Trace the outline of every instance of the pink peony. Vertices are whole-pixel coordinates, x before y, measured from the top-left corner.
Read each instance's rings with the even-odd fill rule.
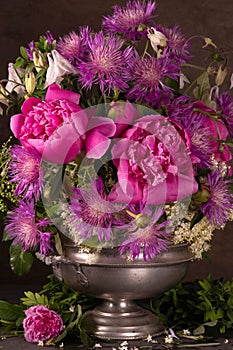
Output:
[[[78,104],[80,95],[74,92],[63,90],[56,84],[49,85],[46,95],[45,101],[34,97],[29,98],[22,104],[22,114],[12,115],[11,122],[11,129],[14,134],[20,141],[25,148],[34,148],[47,160],[53,162],[62,164],[72,161],[82,153],[86,151],[88,157],[99,158],[105,153],[110,143],[109,137],[114,135],[116,128],[113,121],[103,117],[90,116],[90,111],[84,112]]]
[[[63,328],[63,323],[61,318],[55,311],[51,310],[46,307],[42,305],[37,305],[31,307],[25,311],[26,317],[23,322],[24,333],[25,339],[29,342],[34,342],[45,341],[59,336]]]
[[[51,84],[47,90],[45,102],[38,98],[32,97],[28,98],[22,105],[22,114],[13,115],[11,118],[11,130],[25,148],[35,148],[42,155],[55,131],[59,133],[59,143],[54,142],[53,149],[54,153],[51,160],[56,162],[57,158],[63,160],[62,162],[66,162],[72,160],[81,153],[82,147],[82,135],[78,135],[78,133],[72,126],[70,122],[72,117],[80,112],[81,108],[78,103],[80,95],[70,91],[63,90],[56,84]],[[79,117],[80,130],[86,129],[85,128],[87,121],[84,114],[82,114],[82,118]],[[76,139],[71,145],[67,139],[67,134],[71,134],[72,140]]]
[[[190,152],[189,147],[190,141],[182,126],[160,115],[148,115],[141,118],[136,123],[123,133],[122,138],[113,146],[112,153],[113,161],[117,167],[118,183],[111,193],[111,198],[116,201],[125,203],[130,201],[134,202],[141,201],[148,204],[161,204],[166,202],[175,201],[185,198],[196,192],[198,188],[197,184],[194,178],[193,168],[190,158]]]

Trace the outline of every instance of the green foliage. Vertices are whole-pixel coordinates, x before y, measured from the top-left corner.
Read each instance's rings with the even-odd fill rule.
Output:
[[[223,334],[228,330],[233,328],[233,279],[229,281],[214,280],[211,276],[204,280],[182,283],[176,287],[166,292],[158,298],[137,302],[142,306],[149,309],[157,315],[167,328],[172,328],[177,333],[187,328],[192,333],[191,338],[215,335],[219,333]],[[5,301],[0,301],[0,323],[4,328],[5,332],[15,335],[22,333],[22,323],[25,316],[23,311],[31,306],[42,304],[58,313],[62,317],[65,327],[59,337],[53,340],[51,344],[55,345],[60,342],[69,334],[73,333],[79,336],[83,344],[92,345],[93,341],[85,332],[82,326],[82,316],[85,311],[96,306],[99,302],[98,300],[87,296],[72,289],[61,283],[55,279],[54,275],[48,275],[49,281],[40,292],[36,293],[29,291],[24,293],[19,305],[11,304]]]
[[[16,186],[15,183],[9,182],[8,175],[7,167],[10,159],[9,151],[11,147],[10,142],[11,142],[11,138],[9,138],[7,142],[3,143],[1,148],[0,151],[0,219],[3,219],[6,215],[10,203],[15,204],[17,201],[14,191]]]
[[[9,251],[10,255],[10,264],[12,271],[16,273],[17,275],[21,276],[30,271],[32,264],[34,259],[32,253],[27,251],[28,252],[24,252],[22,251],[22,247],[19,243],[18,245],[11,244]]]
[[[226,282],[220,280],[214,280],[210,275],[207,279],[200,281],[182,283],[176,287],[166,292],[158,299],[151,299],[145,306],[156,313],[167,327],[171,327],[176,330],[188,329],[193,332],[194,335],[201,335],[199,334],[212,335],[218,333],[224,333],[229,329],[233,329],[233,279]]]
[[[0,300],[0,325],[2,324],[6,332],[14,331],[16,332],[22,325],[23,320],[25,316],[24,317],[23,307],[20,305],[12,304],[6,301]]]
[[[41,305],[48,306],[49,304],[47,296],[43,294],[41,295],[38,293],[34,293],[29,291],[24,293],[25,295],[26,296],[20,299],[23,305],[30,307],[33,306],[40,304]]]

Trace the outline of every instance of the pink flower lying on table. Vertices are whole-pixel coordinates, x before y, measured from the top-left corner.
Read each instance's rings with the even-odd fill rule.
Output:
[[[44,341],[55,338],[59,336],[63,328],[63,322],[61,318],[55,311],[51,310],[46,307],[42,305],[37,305],[31,307],[25,311],[26,317],[23,322],[23,326],[25,333],[24,332],[25,339],[29,342],[35,342]]]

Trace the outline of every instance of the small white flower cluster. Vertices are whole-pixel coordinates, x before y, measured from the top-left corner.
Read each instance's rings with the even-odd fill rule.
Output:
[[[212,238],[215,227],[210,224],[207,218],[204,218],[200,221],[190,230],[190,218],[187,218],[187,222],[181,222],[176,228],[173,233],[173,240],[174,244],[178,244],[186,242],[189,244],[192,253],[196,259],[202,259],[202,253],[209,250],[210,246],[210,242]]]
[[[129,345],[127,341],[123,341],[119,346],[118,348],[113,347],[112,350],[139,350],[139,348],[134,346],[135,347],[130,347],[129,349],[128,345]]]
[[[128,342],[128,341],[124,340],[126,341],[121,342],[119,346],[117,347],[118,348],[114,347],[110,350],[139,350],[145,347],[146,349],[146,346],[139,347],[135,346],[130,346]],[[153,339],[151,335],[149,334],[144,340],[148,343],[158,344],[158,341]],[[96,343],[93,347],[93,349],[99,349],[104,347],[100,344],[100,343]]]
[[[200,221],[190,230],[190,225],[193,214],[192,212],[187,210],[187,203],[181,202],[174,205],[166,205],[165,209],[168,220],[171,220],[171,224],[174,229],[173,232],[173,243],[176,244],[186,243],[189,244],[192,253],[196,259],[202,259],[202,253],[210,249],[210,242],[212,238],[215,227],[209,223],[209,220],[205,217]]]
[[[228,171],[232,168],[228,166],[227,166],[226,162],[220,162],[215,159],[215,155],[213,154],[210,159],[212,164],[211,167],[213,170],[217,170],[220,169],[221,171],[221,176],[223,177],[227,176]]]

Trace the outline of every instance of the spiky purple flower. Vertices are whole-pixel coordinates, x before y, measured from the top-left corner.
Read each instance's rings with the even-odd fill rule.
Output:
[[[29,59],[32,60],[33,60],[33,52],[37,50],[36,44],[35,41],[32,41],[28,44],[28,48],[25,48],[25,50],[27,54]],[[44,39],[47,40],[48,44],[50,45],[54,42],[54,38],[51,32],[50,31],[46,31],[44,35],[43,36]]]
[[[25,50],[27,54],[29,59],[32,60],[33,60],[33,51],[37,50],[36,49],[36,46],[34,41],[32,41],[28,44],[28,48],[25,48]]]
[[[47,30],[43,36],[44,39],[47,40],[48,44],[50,45],[54,42],[54,38],[52,33],[50,33],[52,32],[48,30],[48,32]]]
[[[190,57],[189,49],[190,45],[189,41],[182,34],[179,27],[176,24],[175,26],[171,28],[163,27],[157,27],[157,30],[164,34],[166,38],[166,42],[169,53],[170,58],[180,63],[183,63],[187,61]]]
[[[40,232],[39,243],[40,248],[39,253],[43,255],[48,255],[49,252],[54,250],[51,244],[51,233],[49,232]]]
[[[221,112],[221,116],[223,120],[226,124],[227,125],[230,136],[233,137],[233,100],[229,94],[228,92],[224,92],[223,94],[219,96],[216,100],[218,107],[219,108]]]
[[[164,82],[165,78],[176,80],[180,74],[180,67],[176,64],[175,64],[166,56],[158,58],[153,57],[149,57],[141,58],[137,57],[134,62],[132,70],[132,77],[133,87],[129,91],[127,98],[136,102],[138,101],[143,103],[144,102],[153,107],[157,107],[159,103],[163,99],[168,102],[171,94],[171,89]]]
[[[34,249],[43,241],[41,249],[40,248],[41,253],[45,253],[52,249],[49,241],[47,238],[47,244],[43,238],[41,242],[41,237],[44,233],[41,229],[49,224],[49,219],[37,219],[35,211],[34,202],[30,201],[25,202],[20,199],[16,208],[12,212],[7,215],[7,220],[6,231],[9,235],[9,238],[13,240],[14,245],[21,244],[23,251]]]
[[[199,167],[209,167],[211,163],[211,158],[213,155],[216,161],[224,161],[228,163],[231,158],[231,154],[227,145],[223,145],[219,143],[219,139],[225,141],[228,135],[227,127],[219,120],[215,118],[216,112],[212,109],[206,106],[203,102],[199,101],[192,102],[185,96],[176,99],[172,104],[167,105],[167,109],[169,117],[173,118],[183,125],[183,126],[189,135],[191,140],[191,144],[190,148],[192,161]]]
[[[8,166],[10,181],[12,182],[16,182],[17,184],[15,191],[16,196],[23,195],[23,198],[28,199],[35,198],[37,201],[41,193],[42,187],[43,172],[40,165],[41,161],[41,157],[39,153],[34,149],[27,149],[18,145],[14,145],[11,150],[11,158],[10,162]]]
[[[233,208],[233,197],[230,191],[229,186],[231,182],[222,176],[221,170],[219,167],[218,169],[210,172],[208,176],[207,183],[208,189],[209,187],[210,196],[207,202],[201,205],[200,209],[201,209],[203,213],[209,220],[211,224],[219,228],[222,226],[224,226],[229,219],[232,214]]]
[[[114,11],[112,16],[105,16],[102,25],[107,33],[115,34],[119,34],[127,40],[137,40],[143,36],[146,36],[146,26],[150,25],[154,12],[156,8],[156,1],[138,1],[128,1],[124,8],[117,5],[113,7]]]
[[[93,182],[92,187],[89,191],[87,190],[82,190],[78,188],[75,188],[71,197],[71,208],[74,214],[73,217],[74,222],[74,226],[79,234],[81,240],[85,240],[94,236],[96,236],[100,242],[105,241],[109,241],[112,236],[112,228],[117,227],[121,227],[124,223],[116,214],[116,209],[110,201],[109,202],[105,193],[102,179],[99,178],[98,180]]]
[[[103,32],[101,31],[93,36],[90,36],[88,41],[89,49],[89,55],[87,59],[78,64],[80,76],[79,80],[84,88],[91,88],[93,84],[99,85],[102,93],[108,92],[116,88],[122,91],[128,87],[127,83],[128,79],[127,68],[130,64],[133,53],[132,48],[128,47],[123,50],[122,48],[123,42],[111,35],[105,37]]]
[[[86,52],[87,48],[88,35],[90,35],[90,32],[88,27],[83,27],[85,28],[80,28],[79,34],[73,31],[60,38],[59,39],[56,46],[57,51],[65,58],[73,64],[75,65],[78,59],[83,58]]]
[[[128,230],[132,232],[129,237],[129,238],[122,243],[119,250],[119,253],[122,254],[127,250],[129,250],[131,259],[137,259],[142,251],[143,257],[145,261],[150,260],[154,257],[158,256],[161,252],[166,251],[170,242],[170,230],[168,227],[168,221],[163,221],[162,223],[158,223],[158,221],[161,217],[163,213],[163,209],[159,207],[155,209],[152,217],[149,217],[143,213],[136,216],[136,219]]]

